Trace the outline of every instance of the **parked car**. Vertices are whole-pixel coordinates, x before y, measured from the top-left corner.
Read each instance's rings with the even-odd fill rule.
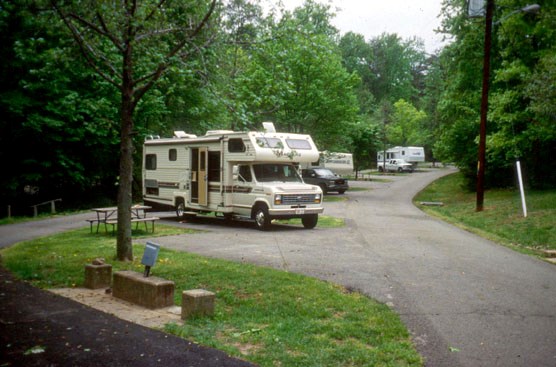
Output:
[[[340,177],[333,173],[330,169],[324,168],[311,168],[302,170],[302,177],[304,182],[310,184],[316,185],[320,187],[324,194],[331,192],[337,192],[341,194],[345,193],[349,188],[348,180],[344,178]]]
[[[383,164],[384,166],[384,162],[377,162],[377,164],[379,172],[413,172],[414,168],[412,164],[409,163],[402,159],[391,159],[386,161],[386,169],[384,169]]]

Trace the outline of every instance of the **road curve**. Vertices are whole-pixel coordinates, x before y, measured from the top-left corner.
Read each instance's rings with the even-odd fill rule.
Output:
[[[210,231],[186,236],[162,237],[154,240],[163,246],[209,256],[253,263],[304,274],[350,287],[391,306],[400,316],[412,334],[415,345],[426,361],[426,366],[556,366],[556,266],[521,254],[428,216],[410,203],[414,195],[435,179],[453,171],[435,170],[400,176],[391,176],[391,182],[351,182],[352,186],[369,189],[363,191],[349,190],[346,202],[325,203],[325,214],[346,218],[345,228],[305,230],[278,225],[268,232],[255,231],[252,225],[243,223],[225,224],[221,221],[201,220],[186,225]]]

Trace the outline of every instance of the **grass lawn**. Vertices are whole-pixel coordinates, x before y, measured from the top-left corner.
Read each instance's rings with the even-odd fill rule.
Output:
[[[216,313],[214,317],[193,319],[183,326],[167,325],[166,331],[207,346],[213,347],[263,366],[422,366],[422,360],[411,343],[408,332],[397,315],[387,307],[357,293],[349,292],[340,286],[295,274],[252,265],[208,258],[188,253],[161,249],[156,266],[152,268],[151,274],[174,281],[178,290],[202,288],[217,292]],[[120,262],[113,260],[115,253],[115,238],[108,234],[91,234],[87,228],[80,229],[17,244],[0,252],[4,265],[19,277],[43,288],[69,287],[82,286],[84,281],[84,265],[101,256],[113,265],[113,270],[132,270],[143,272],[144,267],[140,263],[144,245],[134,245],[135,262]],[[156,236],[184,233],[182,229],[159,225]],[[153,236],[143,231],[135,231],[134,239]],[[176,291],[175,304],[181,304],[181,291]]]
[[[523,217],[519,189],[506,189],[488,190],[485,194],[484,210],[480,212],[475,212],[476,198],[475,192],[468,192],[463,187],[463,176],[458,173],[441,178],[432,184],[415,197],[415,203],[426,212],[498,242],[527,252],[541,250],[556,249],[556,190],[539,191],[525,190],[528,213],[527,218]],[[421,201],[443,202],[444,206],[420,206]]]

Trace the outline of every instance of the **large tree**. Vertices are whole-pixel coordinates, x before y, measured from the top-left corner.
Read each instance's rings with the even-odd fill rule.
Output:
[[[244,105],[252,119],[258,121],[270,120],[275,121],[278,127],[288,131],[310,133],[316,141],[320,149],[338,149],[345,135],[348,124],[356,120],[358,107],[354,91],[358,78],[356,74],[347,72],[341,63],[341,56],[335,42],[336,30],[329,24],[332,16],[328,7],[308,0],[302,7],[297,8],[292,12],[284,11],[278,20],[272,15],[266,19],[266,26],[249,52],[249,57],[245,57],[245,68],[237,78],[237,97]],[[256,125],[251,127],[260,128]]]
[[[117,255],[118,260],[132,260],[131,221],[133,162],[134,111],[143,97],[155,84],[158,80],[173,69],[179,68],[181,63],[206,46],[210,39],[203,34],[203,29],[208,27],[211,17],[215,11],[216,0],[200,3],[195,1],[171,2],[163,0],[138,2],[134,0],[97,2],[93,0],[66,2],[51,0],[51,4],[71,33],[88,65],[103,79],[115,87],[120,93],[120,152],[118,208]]]

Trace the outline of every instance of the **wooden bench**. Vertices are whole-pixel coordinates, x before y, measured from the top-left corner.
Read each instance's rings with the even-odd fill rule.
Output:
[[[154,233],[155,226],[155,222],[161,219],[158,217],[135,217],[131,219],[131,223],[136,223],[136,229],[138,229],[139,223],[144,223],[145,225],[145,230],[148,231],[148,222],[152,222],[152,233]],[[115,228],[117,225],[117,219],[110,219],[103,222],[107,225],[112,225],[112,230],[113,234],[115,232]]]
[[[92,218],[90,219],[86,219],[87,223],[88,221],[90,225],[90,232],[93,233],[93,224],[96,224],[97,228],[96,233],[98,233],[99,229],[100,223],[104,223],[106,222],[102,219]]]

